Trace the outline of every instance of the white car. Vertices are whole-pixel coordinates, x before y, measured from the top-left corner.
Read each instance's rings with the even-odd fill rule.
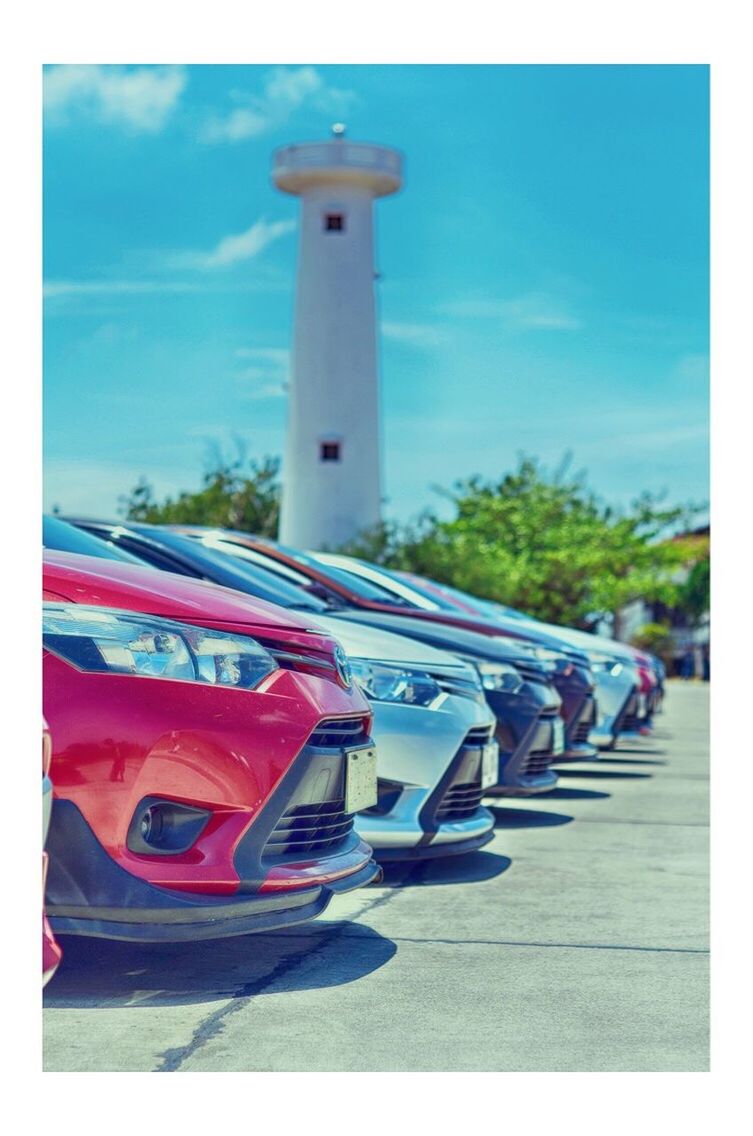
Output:
[[[638,723],[642,713],[639,673],[630,647],[618,641],[572,628],[532,620],[525,620],[582,650],[587,656],[596,682],[597,717],[589,736],[591,743],[601,748],[613,749],[618,739],[627,740],[638,736]]]
[[[469,604],[491,619],[517,620],[586,654],[595,683],[596,716],[588,735],[589,744],[612,750],[619,739],[638,738],[639,721],[645,712],[645,696],[640,693],[641,682],[632,647],[616,640],[560,625],[543,622],[516,610],[481,599],[446,585],[436,585],[431,581],[425,581],[464,604]],[[421,579],[408,574],[400,594],[416,603],[420,595],[410,584]],[[315,554],[323,562],[345,567],[347,559],[329,554]],[[369,569],[368,579],[376,579],[376,573],[367,565],[357,562],[359,574]],[[391,575],[399,582],[401,573]]]
[[[493,839],[494,817],[480,802],[488,789],[497,783],[499,755],[494,733],[496,721],[485,700],[480,679],[475,668],[449,654],[403,636],[318,614],[311,619],[339,640],[348,657],[353,674],[371,702],[374,718],[372,734],[377,746],[378,803],[356,816],[356,830],[373,847],[377,860],[449,855],[478,849]]]

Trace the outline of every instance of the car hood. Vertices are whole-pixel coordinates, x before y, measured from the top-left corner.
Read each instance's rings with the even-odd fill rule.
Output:
[[[339,641],[349,656],[383,662],[396,662],[402,665],[416,667],[466,670],[466,664],[447,652],[403,635],[393,633],[376,626],[371,626],[348,619],[330,616],[324,617],[317,613],[310,622],[321,627]]]
[[[540,628],[548,634],[557,636],[561,639],[587,653],[604,653],[626,658],[635,663],[638,653],[630,645],[604,636],[592,634],[578,629],[531,620],[531,625],[536,628]]]
[[[541,669],[542,681],[549,681],[543,668],[529,655],[517,648],[514,640],[501,637],[492,637],[452,625],[408,616],[397,615],[362,609],[348,610],[346,617],[349,622],[362,623],[398,634],[402,638],[412,638],[447,653],[493,661],[525,664],[529,668]],[[338,614],[330,618],[339,625],[342,619]]]
[[[157,570],[148,566],[134,565],[71,553],[45,551],[43,557],[44,588],[48,596],[74,602],[142,612],[148,614],[205,624],[243,624],[271,631],[285,629],[300,632],[317,629],[313,619],[222,586]]]

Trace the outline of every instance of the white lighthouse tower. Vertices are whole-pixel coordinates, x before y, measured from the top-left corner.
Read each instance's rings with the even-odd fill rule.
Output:
[[[373,199],[396,192],[401,186],[401,155],[393,149],[346,140],[344,126],[335,124],[329,141],[286,146],[274,152],[273,179],[277,188],[302,198],[295,320],[280,532],[281,541],[302,548],[335,548],[380,521],[380,447],[373,221]]]

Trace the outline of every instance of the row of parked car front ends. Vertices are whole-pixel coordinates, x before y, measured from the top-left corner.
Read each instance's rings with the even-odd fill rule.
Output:
[[[61,957],[55,935],[82,935],[143,942],[198,940],[278,928],[319,915],[334,895],[378,881],[385,862],[468,853],[493,839],[495,818],[483,799],[534,795],[553,789],[561,763],[596,759],[600,750],[649,732],[662,698],[664,673],[658,660],[616,641],[549,624],[423,579],[338,555],[299,552],[244,532],[44,517],[44,778],[45,854],[44,980],[50,978]]]

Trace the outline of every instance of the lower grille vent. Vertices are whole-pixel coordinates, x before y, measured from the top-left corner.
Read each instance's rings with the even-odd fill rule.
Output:
[[[450,784],[441,799],[436,809],[436,821],[441,822],[466,820],[473,816],[479,808],[484,794],[481,783],[481,756],[480,751],[490,740],[492,733],[490,727],[476,727],[469,731],[458,754],[457,779]]]
[[[619,725],[619,732],[636,732],[639,727],[638,700],[636,696],[632,696],[626,707]]]
[[[595,704],[591,701],[587,705],[573,731],[572,738],[572,742],[576,744],[587,744],[594,724],[595,716]]]
[[[273,856],[317,854],[335,849],[344,842],[353,829],[353,814],[346,814],[344,799],[315,804],[305,804],[291,807],[284,813],[267,841],[266,851]]]
[[[331,748],[335,747],[365,745],[369,744],[369,736],[364,729],[364,720],[360,718],[329,719],[319,724],[310,736],[308,744],[318,748]]]
[[[540,718],[537,734],[530,750],[520,768],[521,775],[533,777],[546,773],[555,758],[552,748],[553,744],[553,725],[555,718]]]
[[[444,796],[436,812],[437,821],[465,820],[473,816],[481,804],[483,793],[479,779],[478,781],[456,784],[451,787]]]

